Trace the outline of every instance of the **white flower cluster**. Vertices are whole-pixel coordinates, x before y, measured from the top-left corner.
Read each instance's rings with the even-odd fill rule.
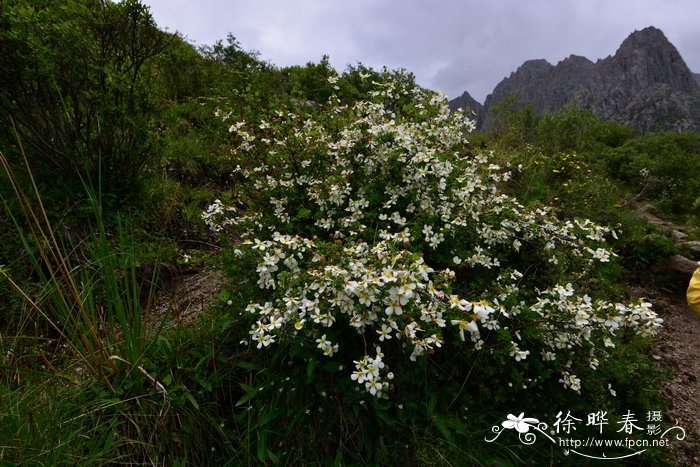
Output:
[[[595,342],[602,342],[604,347],[615,347],[612,339],[620,329],[628,328],[641,335],[656,335],[663,322],[651,308],[651,304],[644,301],[629,305],[602,301],[593,302],[588,295],[577,296],[570,282],[564,286],[558,285],[539,294],[538,301],[529,308],[542,317],[541,331],[544,348],[541,353],[543,361],[553,361],[558,360],[566,362],[590,349],[591,357],[588,365],[595,370],[599,364],[599,359],[592,356],[599,352]],[[575,389],[574,378],[569,371],[565,371],[561,381],[566,386]]]
[[[250,208],[242,213],[217,201],[202,215],[209,226],[217,232],[230,225],[239,229],[257,259],[258,287],[272,291],[270,301],[250,304],[247,310],[257,318],[249,334],[259,349],[281,338],[313,339],[322,353],[332,358],[338,351],[338,322],[366,337],[369,329],[379,342],[395,339],[409,343],[411,360],[445,344],[445,331],[481,350],[486,334],[499,330],[509,332],[523,310],[532,310],[539,319],[518,325],[538,328],[540,341],[521,340],[519,332],[513,332],[508,354],[518,363],[539,351],[545,361],[568,359],[576,350],[607,346],[618,329],[629,328],[641,334],[653,334],[662,323],[647,303],[628,305],[595,302],[575,295],[571,284],[521,295],[519,285],[524,275],[501,263],[525,248],[541,252],[553,266],[578,261],[580,276],[593,264],[609,261],[614,254],[604,247],[604,237],[615,232],[586,220],[560,221],[546,208],[529,211],[497,188],[510,175],[483,155],[461,156],[471,122],[447,109],[445,98],[423,90],[390,82],[378,85],[370,100],[343,107],[333,97],[328,110],[314,120],[285,110],[274,113],[255,125],[238,122],[230,126],[238,154],[257,153],[257,163],[235,170],[250,180],[256,194],[243,200]],[[436,272],[424,261],[423,252],[448,249],[452,263],[459,269],[472,268],[500,272],[492,287],[471,298],[450,290],[457,273],[446,268]],[[373,395],[385,394],[386,384],[380,347],[375,357],[365,356],[355,362],[357,370],[351,377]],[[301,227],[321,238],[304,238],[292,230],[298,218],[307,219]],[[561,382],[576,390],[581,382],[567,370]],[[397,102],[411,102],[398,114]]]
[[[356,370],[351,375],[352,380],[365,385],[365,389],[371,394],[377,396],[381,395],[381,391],[386,388],[388,384],[387,380],[391,380],[394,376],[392,372],[384,371],[386,367],[382,359],[383,355],[381,347],[377,345],[376,350],[376,356],[373,358],[367,355],[358,361],[354,361]]]
[[[569,388],[574,391],[580,393],[581,385],[581,380],[576,375],[572,374],[567,371],[562,371],[562,378],[558,379],[564,386],[564,387]]]
[[[249,333],[259,349],[273,343],[280,332],[288,331],[292,334],[317,328],[331,328],[343,314],[348,325],[362,335],[369,327],[375,329],[380,341],[396,338],[409,341],[413,349],[411,360],[436,347],[441,347],[442,340],[433,329],[443,328],[448,324],[444,316],[447,310],[458,308],[453,314],[463,314],[472,309],[472,304],[463,300],[464,304],[457,307],[451,305],[446,293],[430,278],[434,270],[427,266],[420,256],[398,248],[397,239],[385,238],[373,245],[360,241],[342,245],[317,244],[311,240],[274,233],[272,240],[250,242],[252,248],[262,252],[257,269],[259,287],[285,290],[285,294],[271,302],[262,304],[252,303],[246,309],[259,318]],[[325,355],[332,356],[339,347],[324,334],[316,343]],[[494,310],[478,303],[475,308]],[[306,265],[305,269],[298,268],[300,262]],[[489,312],[482,312],[481,316],[488,316]],[[282,274],[285,270],[294,274]]]

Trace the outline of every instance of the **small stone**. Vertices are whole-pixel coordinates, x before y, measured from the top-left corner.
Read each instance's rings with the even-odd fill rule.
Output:
[[[677,275],[679,280],[685,281],[690,278],[698,266],[698,263],[680,255],[673,255],[662,263],[657,264],[656,266],[659,270],[673,273]],[[687,283],[685,285],[687,288]]]
[[[689,241],[681,243],[684,248],[685,247],[691,251],[695,253],[699,253],[700,255],[700,241]]]
[[[671,233],[675,240],[682,240],[686,238],[687,238],[687,234],[679,230],[673,230]]]

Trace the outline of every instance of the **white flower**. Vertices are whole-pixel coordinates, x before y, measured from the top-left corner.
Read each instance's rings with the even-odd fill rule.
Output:
[[[369,393],[373,395],[378,395],[378,394],[381,390],[383,388],[383,384],[374,378],[373,380],[367,382],[366,381],[365,386]]]
[[[457,326],[459,330],[460,339],[465,342],[464,331],[468,330],[472,336],[479,336],[479,329],[474,321],[460,320],[450,320],[451,324]]]
[[[592,254],[593,259],[597,259],[601,262],[609,262],[610,258],[610,254],[608,251],[601,248],[597,248]]]
[[[381,329],[376,331],[379,335],[379,339],[380,341],[384,341],[386,339],[391,339],[391,332],[393,332],[393,329],[385,324],[382,324],[382,328]]]
[[[389,315],[395,314],[400,316],[403,312],[403,310],[401,304],[397,299],[391,299],[390,297],[388,305],[385,310],[386,314]]]
[[[338,344],[334,344],[326,339],[326,335],[324,334],[318,339],[316,339],[317,347],[323,351],[324,355],[333,356],[337,352],[339,347]]]

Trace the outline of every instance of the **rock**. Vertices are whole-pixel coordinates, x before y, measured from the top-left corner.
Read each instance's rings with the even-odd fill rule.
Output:
[[[669,233],[670,233],[671,237],[678,242],[683,241],[688,235],[677,226],[671,222],[662,219],[653,214],[651,205],[645,205],[635,211],[635,215],[636,217],[652,224]]]
[[[679,230],[675,230],[675,229],[671,231],[671,234],[674,239],[678,241],[681,241],[687,238],[687,234]]]
[[[650,205],[644,205],[636,210],[634,213],[635,217],[642,219],[648,222],[661,228],[663,228],[669,224],[669,223],[658,217],[653,213],[653,207]]]
[[[681,246],[686,248],[692,252],[700,255],[700,241],[686,241],[681,244]]]
[[[689,281],[691,276],[698,267],[698,263],[683,256],[679,255],[673,255],[665,262],[659,264],[655,267],[659,270],[672,273],[680,280],[685,279],[683,280]],[[685,285],[687,287],[687,281]]]

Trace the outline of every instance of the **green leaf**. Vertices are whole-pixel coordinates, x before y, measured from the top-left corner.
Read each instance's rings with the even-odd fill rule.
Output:
[[[257,444],[257,457],[260,462],[265,462],[266,458],[267,448],[267,442],[268,432],[264,430],[259,434],[259,438]]]
[[[275,464],[279,464],[280,462],[280,460],[278,456],[273,452],[268,450],[267,455],[274,465]]]
[[[274,419],[279,415],[279,411],[271,411],[259,418],[257,424],[254,426],[258,427],[261,427],[265,425]]]
[[[310,359],[307,366],[307,382],[309,382],[312,380],[312,376],[315,369],[317,365],[317,360],[315,359]]]
[[[238,400],[235,406],[237,407],[243,404],[251,399],[256,396],[256,395],[258,391],[254,388],[244,383],[239,383],[239,385],[246,393],[245,395]]]
[[[236,366],[245,369],[253,371],[261,370],[263,369],[259,366],[253,363],[243,361],[245,362],[240,362],[236,364]]]
[[[446,421],[440,416],[434,413],[431,418],[432,423],[438,430],[444,438],[447,441],[451,444],[454,444],[454,439],[451,432],[448,427]]]
[[[396,425],[396,420],[394,419],[383,410],[376,410],[376,414],[379,419],[385,424],[389,427],[392,427]]]
[[[325,362],[320,366],[322,367],[324,371],[331,373],[336,373],[340,371],[341,371],[342,366],[340,363],[336,362]]]
[[[165,375],[164,375],[161,381],[164,384],[162,385],[169,386],[172,382],[172,376],[171,374],[167,374]]]
[[[188,392],[187,393],[186,391],[185,396],[188,400],[193,406],[196,410],[199,410],[199,405],[192,395]]]

